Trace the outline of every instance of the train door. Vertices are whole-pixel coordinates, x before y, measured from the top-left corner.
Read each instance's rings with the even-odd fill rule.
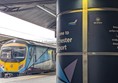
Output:
[[[34,69],[34,67],[36,60],[36,49],[37,48],[33,47],[31,49],[31,54],[30,54],[32,58],[32,66]]]
[[[52,50],[52,70],[55,70],[56,68],[56,50]]]
[[[53,50],[52,53],[52,61],[56,62],[56,50]]]

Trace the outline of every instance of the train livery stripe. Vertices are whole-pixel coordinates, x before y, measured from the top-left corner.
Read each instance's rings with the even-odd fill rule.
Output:
[[[27,59],[29,55],[27,54],[29,54],[28,50],[29,52],[28,46],[26,52],[26,56],[25,60],[24,60],[21,62],[19,63],[24,65],[23,68],[20,69],[19,72],[20,73],[24,72],[26,69],[28,62],[27,64]]]
[[[4,62],[0,60],[0,72],[1,72],[5,71],[1,68],[4,64]]]
[[[30,61],[26,64],[28,64],[27,69],[30,67],[32,66],[30,66],[32,59],[33,61],[33,56],[30,56],[30,54],[28,54],[28,58],[30,58]],[[32,51],[32,47],[29,47],[29,52]]]
[[[45,62],[50,60],[50,58],[47,52],[44,54],[42,54],[44,55],[40,57],[35,64],[37,64]]]
[[[11,43],[9,44],[5,44],[1,47],[12,46],[23,46],[23,47],[27,45],[25,44],[15,43]]]

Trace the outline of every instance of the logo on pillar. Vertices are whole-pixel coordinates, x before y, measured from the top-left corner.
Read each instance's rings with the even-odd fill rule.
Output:
[[[68,25],[76,25],[78,21],[76,18],[74,21],[68,23]]]

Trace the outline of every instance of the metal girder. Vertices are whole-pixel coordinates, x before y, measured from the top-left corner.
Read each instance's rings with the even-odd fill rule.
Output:
[[[55,17],[56,17],[56,14],[55,14],[43,7],[39,5],[36,5],[36,6],[46,12]]]

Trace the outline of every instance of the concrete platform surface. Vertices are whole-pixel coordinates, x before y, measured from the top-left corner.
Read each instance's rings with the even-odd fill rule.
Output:
[[[17,77],[5,78],[0,78],[0,83],[56,83],[56,77],[55,73],[49,73],[47,74],[43,74],[33,75],[21,76]]]

